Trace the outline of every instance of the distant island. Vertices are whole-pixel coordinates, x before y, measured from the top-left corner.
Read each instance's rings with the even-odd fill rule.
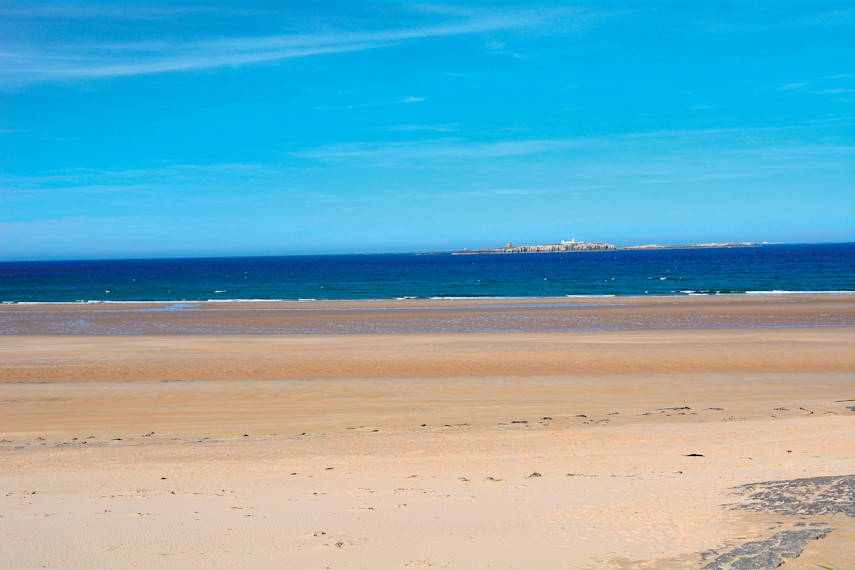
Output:
[[[661,245],[655,244],[627,246],[615,246],[611,244],[602,242],[578,242],[574,239],[570,241],[563,241],[559,243],[538,245],[515,245],[508,243],[505,247],[474,250],[452,251],[452,255],[471,254],[508,254],[531,253],[579,252],[594,251],[641,250],[681,249],[720,248],[755,247],[759,247],[759,244],[751,242],[731,243],[708,243],[688,245]]]

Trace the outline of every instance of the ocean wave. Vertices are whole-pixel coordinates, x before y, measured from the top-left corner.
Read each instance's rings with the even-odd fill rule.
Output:
[[[318,302],[343,303],[343,302],[366,303],[419,300],[426,301],[435,301],[527,301],[557,299],[594,299],[630,297],[677,297],[689,295],[728,295],[732,296],[747,295],[855,295],[855,290],[752,290],[743,292],[722,290],[687,290],[664,293],[655,292],[651,293],[603,294],[572,294],[557,296],[419,296],[362,298],[269,298],[195,299],[167,300],[87,300],[61,301],[0,301],[0,306],[57,306],[80,305],[173,305],[225,304],[299,303]],[[490,305],[478,305],[485,308]]]

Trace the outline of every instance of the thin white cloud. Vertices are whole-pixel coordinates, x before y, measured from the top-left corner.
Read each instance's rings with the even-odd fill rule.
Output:
[[[396,100],[364,103],[347,105],[333,106],[327,106],[317,107],[317,109],[324,110],[341,110],[367,108],[390,105],[419,103],[427,100],[427,97],[418,97],[411,96]]]
[[[354,142],[320,146],[293,153],[292,157],[345,167],[404,169],[447,169],[497,167],[529,168],[536,171],[547,166],[550,172],[589,173],[595,180],[612,180],[613,173],[625,167],[631,170],[627,178],[640,183],[660,183],[664,180],[691,182],[718,178],[749,177],[792,169],[804,170],[807,158],[823,158],[835,164],[855,157],[855,146],[843,141],[796,145],[787,142],[801,129],[810,129],[813,123],[776,127],[701,129],[682,131],[669,130],[621,134],[610,136],[484,142],[450,138],[403,142]],[[651,148],[656,148],[655,169],[650,158]],[[771,142],[770,135],[780,142]],[[711,142],[717,150],[710,150]]]
[[[838,95],[851,93],[855,92],[855,89],[850,86],[852,82],[844,80],[852,79],[853,74],[837,74],[807,81],[789,83],[781,86],[780,90],[788,90],[817,95]],[[840,87],[842,81],[844,86]]]
[[[0,6],[0,16],[11,18],[81,20],[93,18],[107,18],[115,20],[159,20],[179,15],[206,12],[220,12],[221,10],[208,6],[171,6],[137,5],[128,2],[116,4],[95,4],[80,2],[48,3],[28,2],[26,3]]]
[[[389,131],[412,132],[416,132],[420,131],[424,132],[443,133],[457,130],[458,126],[457,124],[440,125],[426,125],[404,124],[393,125],[386,128],[385,130]]]
[[[337,162],[358,159],[390,164],[433,159],[461,160],[500,158],[529,155],[551,151],[572,144],[582,144],[585,139],[561,140],[532,140],[489,142],[475,142],[450,139],[403,143],[379,143],[357,142],[322,146],[294,153],[295,157]]]
[[[855,89],[822,89],[818,90],[813,90],[809,93],[816,94],[820,94],[824,95],[831,94],[842,94],[855,93]]]
[[[102,44],[78,43],[52,49],[34,46],[0,45],[0,78],[35,81],[98,78],[198,70],[222,67],[264,63],[316,55],[344,53],[378,49],[416,40],[473,34],[531,27],[549,19],[550,11],[518,11],[485,14],[462,21],[429,26],[379,31],[306,34],[292,34],[211,39],[180,42],[168,41],[134,42]]]

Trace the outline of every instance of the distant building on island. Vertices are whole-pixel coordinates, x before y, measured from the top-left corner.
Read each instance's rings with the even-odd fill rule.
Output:
[[[670,249],[728,248],[745,247],[758,247],[758,244],[752,242],[730,243],[709,243],[690,245],[673,245],[669,246],[650,244],[652,245],[625,246],[617,247],[609,243],[597,242],[578,242],[573,238],[569,241],[563,240],[559,243],[539,245],[531,245],[515,246],[509,241],[506,247],[482,249],[478,250],[467,250],[452,252],[452,254],[503,254],[536,253],[582,252],[599,251],[632,250]]]
[[[607,251],[616,249],[614,245],[606,243],[594,242],[577,242],[574,237],[571,241],[562,240],[560,243],[539,245],[534,245],[514,246],[512,242],[508,242],[506,247],[477,250],[465,250],[462,252],[452,252],[455,253],[478,254],[503,254],[526,253],[544,253],[565,252],[588,251]]]

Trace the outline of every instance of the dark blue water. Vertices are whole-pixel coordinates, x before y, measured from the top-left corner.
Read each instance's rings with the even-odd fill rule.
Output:
[[[535,297],[581,295],[665,295],[792,291],[855,291],[855,243],[837,244],[769,245],[753,248],[664,250],[498,255],[428,255],[406,254],[126,260],[15,262],[0,263],[0,302],[163,301],[226,299],[371,299],[413,297]]]

